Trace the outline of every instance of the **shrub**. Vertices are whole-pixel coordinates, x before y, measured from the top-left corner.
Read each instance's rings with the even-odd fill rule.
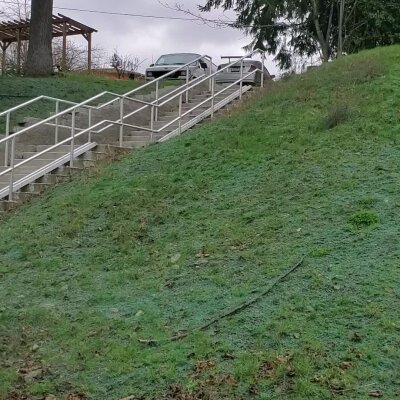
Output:
[[[350,109],[347,103],[341,103],[340,104],[336,104],[328,113],[324,121],[324,125],[326,129],[331,129],[343,123],[349,119],[350,113]]]

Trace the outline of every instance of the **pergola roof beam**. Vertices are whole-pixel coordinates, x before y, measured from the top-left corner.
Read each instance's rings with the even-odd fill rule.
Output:
[[[52,37],[54,38],[63,37],[63,62],[65,65],[66,37],[81,35],[88,41],[88,69],[91,70],[91,59],[92,33],[97,32],[97,30],[81,23],[73,19],[61,14],[56,15],[52,15]],[[0,41],[2,52],[2,70],[5,71],[5,53],[8,46],[12,43],[18,43],[18,57],[20,60],[20,53],[21,41],[29,41],[30,37],[30,19],[22,19],[18,20],[0,22]]]
[[[63,24],[67,23],[66,35],[69,36],[78,35],[82,35],[97,32],[97,30],[81,23],[62,14],[52,15],[53,34],[53,38],[63,36]],[[0,41],[7,42],[18,42],[17,31],[20,30],[20,36],[21,40],[29,40],[30,34],[30,19],[23,19],[19,20],[0,22]]]

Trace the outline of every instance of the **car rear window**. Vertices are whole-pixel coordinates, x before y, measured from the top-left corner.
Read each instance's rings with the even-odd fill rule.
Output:
[[[159,58],[156,62],[155,64],[158,65],[184,65],[200,57],[198,55],[194,54],[167,54],[169,55],[164,55]]]

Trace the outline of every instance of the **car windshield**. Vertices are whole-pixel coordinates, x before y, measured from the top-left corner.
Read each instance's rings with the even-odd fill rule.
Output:
[[[155,65],[184,65],[194,60],[199,57],[198,55],[194,54],[188,54],[182,53],[184,54],[170,54],[161,56],[156,62]]]

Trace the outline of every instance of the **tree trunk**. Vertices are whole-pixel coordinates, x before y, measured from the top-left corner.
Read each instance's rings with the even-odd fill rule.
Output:
[[[319,15],[318,8],[316,0],[312,0],[311,2],[313,10],[312,14],[318,40],[319,43],[321,48],[322,56],[322,60],[324,63],[329,61],[330,55],[329,42],[329,38],[325,38],[320,25],[319,20]]]
[[[30,38],[26,65],[25,66],[25,74],[31,76],[47,76],[53,74],[52,43],[52,22],[53,0],[32,0],[31,11],[31,15]]]
[[[343,34],[344,16],[345,0],[339,0],[339,18],[338,37],[338,48],[337,57],[341,57],[343,54]]]

